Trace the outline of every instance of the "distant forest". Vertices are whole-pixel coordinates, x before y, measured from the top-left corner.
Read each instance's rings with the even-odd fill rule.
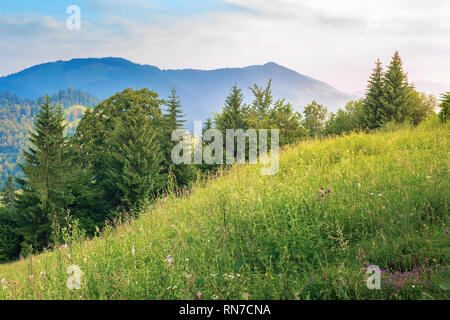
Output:
[[[0,186],[2,186],[9,176],[21,176],[21,171],[18,164],[21,160],[21,152],[27,144],[27,139],[28,131],[32,129],[33,125],[33,120],[40,107],[45,102],[45,97],[41,97],[34,99],[24,99],[6,91],[0,94]],[[61,105],[64,110],[65,119],[68,123],[67,129],[67,134],[73,134],[77,123],[82,116],[86,107],[94,106],[101,101],[97,98],[80,90],[75,90],[69,87],[67,90],[60,90],[49,98],[52,105]]]

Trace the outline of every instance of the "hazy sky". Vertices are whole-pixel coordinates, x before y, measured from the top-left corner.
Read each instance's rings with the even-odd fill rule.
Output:
[[[352,92],[363,90],[374,63],[378,57],[387,65],[395,50],[399,50],[411,81],[423,80],[450,84],[450,0],[341,0],[153,0],[86,0],[82,1],[48,0],[0,0],[0,76],[16,72],[36,64],[57,60],[66,60],[76,57],[101,57],[108,56],[123,57],[138,63],[155,65],[161,68],[191,68],[212,69],[222,67],[239,67],[273,61],[304,74],[326,82],[341,90]],[[69,5],[78,5],[81,10],[81,30],[69,30],[65,24],[69,15],[65,12]]]

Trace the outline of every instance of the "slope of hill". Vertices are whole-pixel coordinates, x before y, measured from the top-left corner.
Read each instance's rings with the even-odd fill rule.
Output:
[[[66,247],[10,264],[0,265],[0,277],[3,281],[0,299],[196,299],[201,293],[201,299],[428,299],[448,299],[450,272],[448,267],[450,256],[448,225],[448,171],[449,127],[432,119],[418,128],[372,134],[355,134],[318,141],[307,141],[283,150],[280,159],[280,171],[275,176],[260,176],[260,165],[237,166],[203,184],[196,184],[191,193],[180,198],[170,197],[158,201],[137,219],[108,229],[100,237],[85,241],[75,241]],[[366,267],[371,264],[381,267],[381,290],[369,290],[366,285]],[[68,276],[67,267],[78,264],[82,272],[81,289],[70,291],[66,286]]]
[[[27,142],[27,137],[28,131],[32,129],[33,119],[43,101],[44,97],[39,97],[35,99],[22,99],[16,95],[6,92],[0,95],[0,187],[2,187],[4,182],[9,175],[16,176],[20,176],[20,170],[17,164],[20,158],[21,153]],[[67,133],[72,135],[79,120],[83,114],[86,106],[92,106],[98,103],[99,99],[79,90],[74,90],[70,87],[66,90],[60,90],[56,93],[50,96],[50,103],[53,105],[60,105],[65,109],[64,114],[68,123]]]
[[[241,68],[231,68],[206,71],[189,69],[181,70],[162,70],[153,66],[136,64],[121,58],[90,58],[86,59],[73,59],[69,61],[60,61],[42,64],[24,70],[18,73],[0,78],[0,92],[7,90],[20,96],[32,98],[49,93],[55,92],[61,88],[70,86],[87,92],[102,99],[106,98],[126,88],[151,88],[165,98],[173,86],[176,88],[183,104],[183,108],[188,120],[203,120],[214,113],[219,111],[230,89],[235,83],[244,90],[245,97],[251,98],[248,88],[254,84],[265,85],[269,79],[273,80],[273,90],[275,98],[286,98],[296,108],[301,111],[303,106],[315,99],[333,109],[342,106],[354,97],[341,92],[323,82],[310,78],[272,62],[264,65],[252,66]]]

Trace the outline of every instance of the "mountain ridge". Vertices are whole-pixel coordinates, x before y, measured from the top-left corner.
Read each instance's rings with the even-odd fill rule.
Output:
[[[184,111],[189,121],[196,120],[204,120],[220,110],[229,91],[235,83],[242,89],[247,103],[251,101],[251,91],[247,88],[255,84],[264,87],[271,78],[274,98],[286,98],[297,111],[301,111],[304,106],[314,100],[325,105],[331,110],[335,110],[339,107],[343,107],[347,101],[352,100],[354,96],[340,91],[324,82],[304,75],[271,61],[262,65],[253,65],[242,67],[213,69],[209,70],[193,69],[162,69],[158,67],[146,64],[139,64],[120,57],[106,57],[104,58],[76,58],[65,61],[61,60],[43,63],[6,76],[0,77],[0,92],[8,91],[23,98],[34,98],[47,94],[51,95],[62,88],[71,87],[75,89],[84,91],[100,99],[104,99],[126,88],[148,88],[154,90],[162,97],[166,97],[171,89],[175,87],[181,99]]]

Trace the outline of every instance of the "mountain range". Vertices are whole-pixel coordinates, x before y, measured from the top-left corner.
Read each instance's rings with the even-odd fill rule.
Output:
[[[70,87],[84,91],[100,99],[104,99],[126,88],[148,88],[154,90],[162,97],[166,97],[174,86],[182,102],[183,110],[188,120],[202,120],[220,111],[224,101],[234,83],[243,90],[246,102],[251,102],[251,93],[248,87],[254,84],[264,86],[272,78],[272,90],[275,98],[283,98],[292,103],[295,110],[302,111],[304,106],[314,100],[325,105],[331,110],[335,110],[339,107],[343,107],[347,101],[351,100],[356,97],[340,91],[325,83],[301,74],[272,62],[261,65],[257,65],[240,68],[229,68],[210,70],[183,69],[179,70],[164,70],[154,66],[137,64],[122,58],[102,58],[73,59],[68,61],[58,61],[40,64],[11,75],[0,77],[0,93],[8,91],[21,97],[33,99],[46,94],[51,95],[61,89]]]

